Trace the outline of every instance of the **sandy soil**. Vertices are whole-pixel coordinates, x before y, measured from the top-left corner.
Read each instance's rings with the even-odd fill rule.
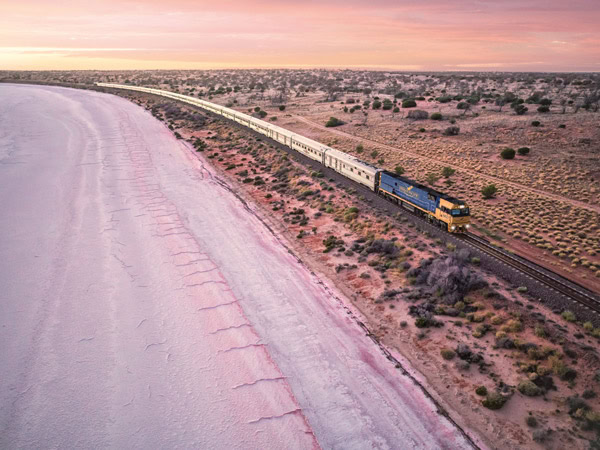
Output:
[[[0,229],[0,273],[4,290],[1,303],[0,402],[0,447],[26,448],[55,447],[133,447],[274,448],[395,448],[455,448],[467,445],[461,434],[435,411],[435,407],[410,380],[395,369],[351,317],[345,296],[300,264],[281,241],[215,177],[214,172],[149,114],[118,97],[57,88],[2,85],[0,172]]]

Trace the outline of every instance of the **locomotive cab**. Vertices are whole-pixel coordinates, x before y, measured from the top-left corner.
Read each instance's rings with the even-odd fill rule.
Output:
[[[436,219],[444,224],[449,232],[456,233],[465,233],[470,227],[470,211],[468,206],[463,201],[448,197],[446,198],[440,198],[439,206],[436,211]]]

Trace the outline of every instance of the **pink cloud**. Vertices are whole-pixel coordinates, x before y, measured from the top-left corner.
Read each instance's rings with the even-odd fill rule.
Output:
[[[26,0],[7,4],[0,19],[0,68],[10,68],[1,47],[60,48],[65,68],[73,68],[74,60],[107,58],[135,68],[151,66],[152,61],[170,62],[173,68],[188,67],[207,61],[228,66],[314,66],[318,65],[359,66],[365,65],[419,67],[433,70],[468,64],[480,64],[491,68],[495,64],[508,64],[504,70],[521,70],[525,63],[541,61],[540,70],[591,70],[600,59],[599,40],[600,5],[593,1],[575,0],[568,2],[553,0],[459,0],[452,2],[437,0],[259,0],[247,1],[223,0],[218,2],[203,0],[136,0],[87,2],[72,0],[56,2]],[[35,57],[28,64],[24,53],[18,60],[35,68]],[[80,48],[105,49],[91,52]],[[118,48],[133,49],[129,51],[109,50]]]

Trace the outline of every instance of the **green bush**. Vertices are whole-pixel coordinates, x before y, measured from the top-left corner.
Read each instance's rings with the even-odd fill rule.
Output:
[[[476,394],[480,396],[486,396],[488,392],[486,387],[484,386],[478,386],[475,391]]]
[[[407,99],[402,102],[402,108],[412,108],[417,106],[416,101],[411,99]]]
[[[549,359],[552,369],[553,373],[558,376],[561,380],[566,381],[571,381],[575,379],[577,375],[576,370],[569,367],[561,360],[559,356],[551,356]]]
[[[443,117],[441,113],[438,112],[430,114],[430,119],[433,120],[438,120],[438,121],[443,119]]]
[[[280,111],[284,111],[286,107],[285,105],[280,105],[279,108]]]
[[[446,129],[443,134],[447,136],[454,136],[459,134],[460,130],[461,129],[457,126],[453,126],[446,128]]]
[[[536,120],[531,122],[531,126],[536,127],[538,127],[542,124],[538,121]]]
[[[453,175],[454,175],[455,171],[456,170],[450,167],[444,167],[442,170],[442,175],[447,178]]]
[[[510,159],[514,159],[516,153],[514,149],[510,148],[506,147],[508,148],[503,149],[500,155],[503,159],[509,160]]]
[[[343,125],[343,122],[338,119],[334,117],[330,117],[330,118],[325,125],[327,127],[334,127],[338,126]]]
[[[574,313],[570,311],[566,310],[568,311],[565,311],[561,314],[562,318],[569,322],[574,322],[576,321],[576,317]]]
[[[526,422],[527,426],[532,427],[532,428],[537,426],[537,421],[534,416],[529,416],[526,418]]]
[[[450,349],[446,348],[444,348],[440,350],[441,356],[446,360],[452,360],[455,356],[456,355],[454,351]]]
[[[372,109],[377,109],[381,108],[382,104],[379,100],[375,100],[372,105]]]
[[[484,187],[483,187],[481,191],[484,198],[485,199],[490,199],[494,197],[497,191],[497,189],[494,184],[491,184]]]
[[[537,109],[538,112],[542,113],[546,113],[550,111],[550,108],[547,106],[539,106]]]
[[[393,110],[394,113],[397,113],[401,110],[397,107],[394,107]]]
[[[426,318],[422,317],[418,317],[415,321],[415,325],[419,328],[425,328],[429,326],[430,324],[428,320]]]
[[[400,166],[396,166],[394,170],[396,174],[400,176],[404,174],[405,173],[405,169],[404,168]]]
[[[521,147],[517,150],[519,154],[524,156],[528,154],[530,152],[530,148],[528,147]]]
[[[493,410],[497,410],[502,408],[508,399],[501,394],[496,392],[492,392],[487,394],[486,398],[481,402],[483,406],[489,409]]]
[[[513,109],[517,115],[524,115],[528,110],[528,108],[522,104],[516,104]]]
[[[523,380],[518,384],[517,388],[520,393],[526,396],[533,397],[538,396],[544,393],[544,390],[536,385],[536,384],[529,380]]]

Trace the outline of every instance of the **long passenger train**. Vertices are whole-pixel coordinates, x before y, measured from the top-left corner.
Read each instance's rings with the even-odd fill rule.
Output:
[[[316,161],[350,179],[367,187],[371,190],[399,205],[427,219],[441,228],[453,233],[465,232],[470,226],[470,214],[468,206],[462,201],[380,168],[340,151],[275,125],[229,108],[193,97],[157,89],[109,83],[95,83],[100,87],[123,89],[148,93],[178,100],[202,108],[248,127]]]

